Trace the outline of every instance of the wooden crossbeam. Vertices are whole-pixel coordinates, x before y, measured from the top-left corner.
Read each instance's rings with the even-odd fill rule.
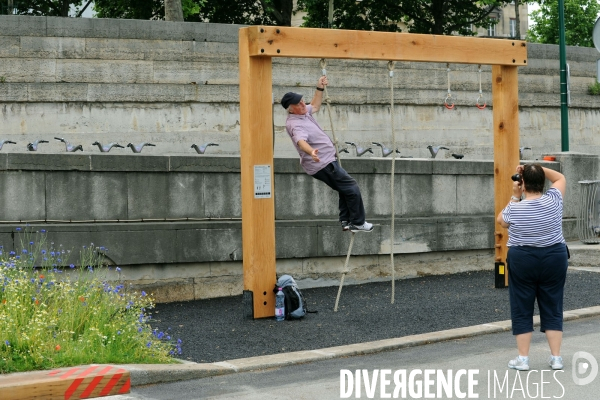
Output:
[[[331,30],[301,28],[254,26],[246,28],[249,41],[248,55],[252,57],[258,56],[305,58],[354,59],[396,61],[411,61],[515,66],[527,66],[527,46],[525,41],[453,36],[345,30]]]
[[[130,373],[126,370],[112,365],[88,365],[79,367],[65,368],[49,371],[43,371],[19,374],[11,374],[0,376],[0,399],[5,400],[68,400],[93,398],[130,393]]]

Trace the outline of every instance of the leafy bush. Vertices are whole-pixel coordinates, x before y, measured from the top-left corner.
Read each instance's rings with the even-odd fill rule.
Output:
[[[7,252],[0,245],[0,373],[45,369],[86,364],[125,363],[167,363],[175,361],[172,356],[181,352],[181,340],[173,341],[168,333],[153,331],[148,322],[150,317],[146,312],[154,307],[152,298],[144,292],[139,293],[119,283],[120,267],[113,269],[103,264],[104,247],[84,246],[79,253],[78,268],[67,259],[75,253],[47,243],[45,231],[35,232],[16,228],[21,245],[19,250]]]
[[[600,95],[600,82],[595,82],[594,84],[589,86],[588,90],[588,94],[593,95]]]

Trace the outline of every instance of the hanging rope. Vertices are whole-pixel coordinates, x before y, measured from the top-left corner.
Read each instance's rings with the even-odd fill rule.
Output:
[[[349,261],[353,245],[355,237],[355,233],[352,233],[351,241],[350,242],[344,267],[337,296],[336,299],[334,308],[334,312],[337,312],[338,308],[338,305],[341,294],[345,276],[349,271],[348,268]]]
[[[342,165],[341,159],[339,155],[338,142],[335,134],[333,121],[331,111],[330,98],[328,94],[327,86],[325,84],[324,89],[324,99],[327,106],[328,113],[333,140],[337,159],[340,166]],[[326,69],[327,64],[325,59],[320,59],[320,66],[322,70],[322,76],[327,76]]]
[[[391,304],[393,304],[395,300],[395,275],[394,252],[395,224],[395,217],[394,184],[395,170],[396,148],[395,126],[394,121],[395,110],[394,109],[394,70],[395,62],[389,60],[388,66],[390,85],[390,110],[391,122],[392,144],[392,154],[391,177],[390,191],[391,195],[391,227],[390,246],[391,278],[392,285]]]
[[[448,109],[453,109],[455,105],[454,105],[453,101],[452,103],[453,104],[448,104],[449,101],[452,101],[452,99],[450,85],[450,72],[449,63],[447,63],[447,74],[448,90],[447,95],[444,102],[444,106]]]
[[[482,110],[486,108],[486,103],[484,99],[483,100],[482,87],[482,74],[481,65],[478,66],[479,82],[479,95],[477,99],[476,104],[477,108]],[[480,104],[480,101],[483,101],[483,105]]]

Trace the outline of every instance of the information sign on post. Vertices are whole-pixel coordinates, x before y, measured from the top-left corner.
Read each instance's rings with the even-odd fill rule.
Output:
[[[254,198],[271,198],[271,165],[254,165]]]

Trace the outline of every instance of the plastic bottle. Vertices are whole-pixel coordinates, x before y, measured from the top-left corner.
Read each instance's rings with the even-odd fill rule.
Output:
[[[276,321],[283,321],[285,318],[285,307],[284,294],[281,287],[279,287],[276,295],[275,308],[275,315]]]

